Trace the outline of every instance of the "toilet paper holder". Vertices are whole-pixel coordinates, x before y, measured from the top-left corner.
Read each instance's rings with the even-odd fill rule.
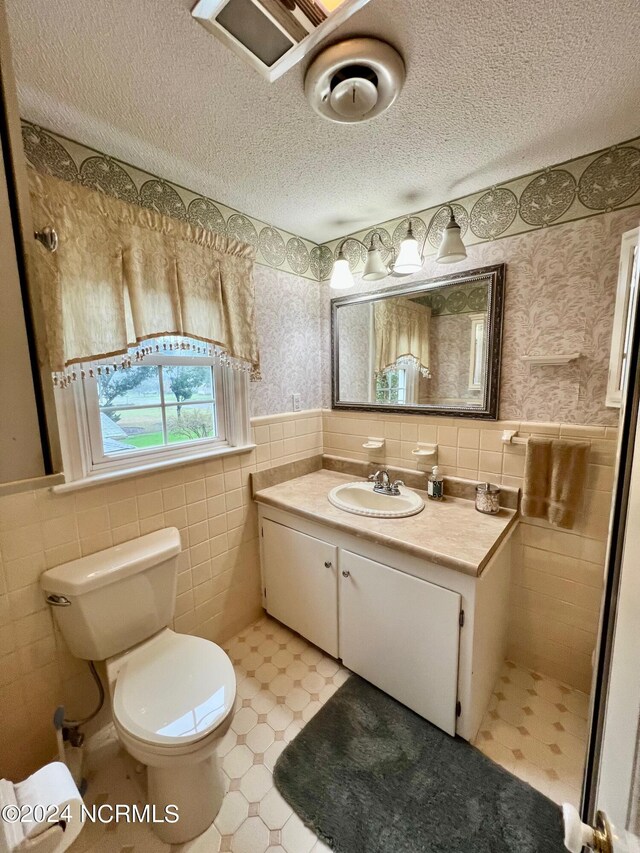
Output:
[[[66,765],[60,762],[53,762],[42,767],[22,782],[14,783],[5,779],[0,779],[0,804],[6,809],[14,809],[19,820],[0,820],[0,848],[14,853],[60,853],[71,846],[82,830],[82,798]],[[49,810],[50,805],[58,810],[54,815]]]

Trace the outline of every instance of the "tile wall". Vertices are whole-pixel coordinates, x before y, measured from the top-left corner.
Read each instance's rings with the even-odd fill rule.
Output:
[[[588,692],[601,592],[617,435],[616,428],[512,421],[486,422],[312,410],[252,419],[256,448],[251,454],[194,464],[69,494],[56,495],[44,490],[0,498],[0,716],[4,724],[0,745],[0,775],[17,777],[29,772],[53,754],[51,713],[63,701],[70,715],[81,716],[93,707],[95,693],[84,664],[71,657],[53,626],[37,582],[44,569],[165,526],[176,525],[183,536],[175,629],[220,641],[240,630],[260,615],[258,551],[255,509],[249,495],[249,472],[322,453],[421,469],[410,451],[418,440],[439,443],[439,461],[444,473],[521,487],[525,448],[501,443],[502,429],[518,429],[521,433],[583,438],[591,443],[591,457],[584,501],[575,530],[563,532],[537,520],[523,520],[515,536],[509,653],[511,660]],[[385,455],[371,458],[360,446],[369,435],[386,437]]]
[[[249,472],[322,452],[321,414],[318,409],[298,413],[257,418],[252,421],[257,448],[252,453],[186,465],[68,494],[54,494],[47,489],[0,497],[0,717],[3,729],[0,741],[0,777],[21,777],[52,757],[54,750],[52,715],[56,706],[64,701],[68,716],[78,717],[90,712],[95,701],[95,690],[84,663],[72,658],[54,627],[37,582],[42,570],[167,526],[176,526],[181,532],[184,552],[180,555],[175,629],[219,641],[227,639],[260,615],[259,574],[256,511],[250,497]]]
[[[399,467],[428,470],[430,466],[417,463],[411,452],[418,442],[439,443],[438,462],[444,474],[522,487],[525,446],[504,445],[500,436],[504,429],[517,429],[521,436],[536,435],[584,439],[590,442],[591,451],[587,486],[575,530],[564,531],[536,519],[523,519],[515,535],[508,656],[520,665],[537,670],[585,692],[589,691],[591,676],[591,658],[596,640],[617,443],[617,429],[613,427],[510,421],[487,422],[468,420],[353,413],[324,410],[324,452],[331,455],[382,462]],[[385,454],[370,456],[361,446],[368,436],[385,437]]]

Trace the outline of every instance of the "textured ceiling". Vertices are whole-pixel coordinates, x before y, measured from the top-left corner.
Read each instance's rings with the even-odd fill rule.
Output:
[[[305,101],[302,86],[305,62],[270,84],[190,18],[191,0],[111,0],[102,4],[80,0],[7,0],[22,114],[26,118],[285,229],[320,242],[624,140],[640,134],[640,17],[636,0],[461,0],[455,3],[428,3],[423,0],[373,0],[337,31],[339,36],[372,35],[385,38],[403,53],[408,73],[404,90],[391,111],[368,124],[336,125],[317,117]]]

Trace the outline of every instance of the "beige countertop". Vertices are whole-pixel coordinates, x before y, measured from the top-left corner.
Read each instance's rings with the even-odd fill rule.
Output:
[[[519,514],[514,510],[502,508],[496,516],[482,514],[475,510],[474,501],[446,496],[442,502],[429,500],[425,492],[416,490],[425,502],[425,509],[417,515],[404,518],[389,519],[375,518],[348,513],[333,506],[328,499],[328,492],[337,485],[358,480],[354,476],[324,469],[256,491],[255,498],[256,502],[286,511],[356,536],[412,555],[472,576],[479,576],[493,555],[516,523]]]

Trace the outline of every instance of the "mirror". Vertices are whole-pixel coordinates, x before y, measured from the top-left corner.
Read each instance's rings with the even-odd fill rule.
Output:
[[[332,299],[332,406],[337,409],[420,413],[490,419],[497,419],[505,265],[497,265],[377,291]]]

